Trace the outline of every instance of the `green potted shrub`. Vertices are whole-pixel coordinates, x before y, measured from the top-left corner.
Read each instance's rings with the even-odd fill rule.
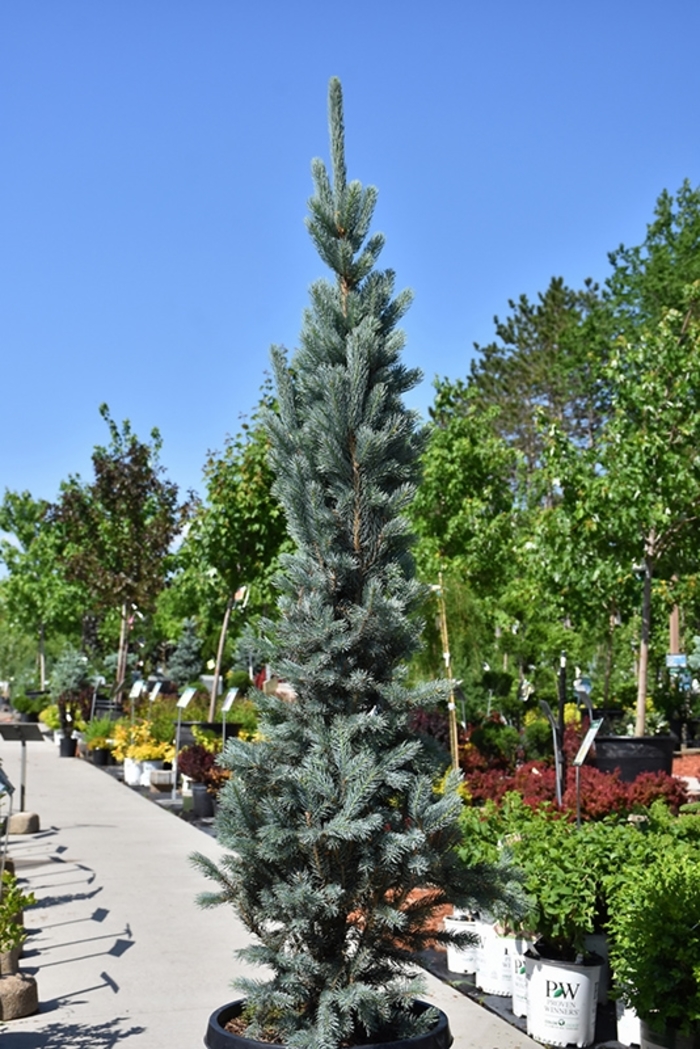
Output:
[[[88,722],[83,731],[83,738],[94,764],[102,766],[109,764],[112,755],[113,743],[113,734],[114,723],[108,715],[100,718],[94,718]]]
[[[19,886],[15,875],[6,870],[2,874],[2,880],[0,890],[0,976],[17,973],[21,948],[26,936],[23,924],[23,910],[36,902],[33,894],[24,892]]]
[[[593,1043],[602,961],[587,949],[587,939],[600,927],[603,886],[607,852],[602,837],[614,833],[614,824],[584,824],[580,829],[549,805],[531,809],[517,794],[507,794],[500,807],[489,803],[482,809],[466,807],[461,820],[464,838],[458,854],[467,863],[493,859],[506,849],[523,875],[523,886],[531,904],[524,922],[518,924],[517,916],[504,911],[496,915],[502,924],[533,939],[534,947],[526,952],[528,1034],[551,1045],[588,1045]]]
[[[17,1019],[35,1013],[38,1009],[38,992],[35,978],[19,971],[19,961],[22,945],[26,937],[23,921],[23,910],[36,902],[33,894],[24,892],[18,885],[14,874],[4,869],[0,882],[0,1015],[3,1020]]]
[[[39,715],[45,707],[47,703],[47,692],[40,690],[28,691],[24,694],[13,698],[11,704],[15,711],[20,714],[20,720],[35,722],[39,721]]]
[[[89,718],[92,701],[93,689],[87,657],[71,647],[66,647],[53,668],[50,679],[50,690],[52,698],[58,707],[62,736],[60,740],[60,755],[66,757],[75,757],[77,742],[74,732],[83,728]]]
[[[329,98],[333,181],[320,160],[313,164],[316,194],[310,202],[309,231],[334,280],[314,283],[299,350],[289,367],[281,352],[274,353],[279,413],[266,413],[276,494],[284,510],[294,551],[281,557],[279,622],[263,624],[267,663],[297,694],[288,702],[271,693],[258,695],[260,740],[229,739],[220,760],[232,775],[220,794],[216,833],[227,854],[219,866],[200,854],[194,860],[216,888],[202,896],[203,905],[231,904],[254,939],[241,956],[268,972],[237,982],[244,997],[214,1012],[205,1037],[208,1049],[223,1049],[245,1038],[307,1049],[403,1042],[426,1049],[450,1045],[446,1017],[416,1001],[413,952],[447,936],[429,925],[438,908],[449,902],[465,907],[490,907],[508,887],[502,872],[460,866],[455,853],[461,804],[454,774],[440,793],[435,788],[436,771],[424,743],[409,727],[411,708],[446,696],[444,684],[409,688],[404,668],[418,644],[421,627],[415,615],[428,593],[415,579],[406,513],[417,483],[420,445],[415,418],[401,398],[418,378],[400,362],[402,338],[395,325],[409,304],[408,295],[393,296],[394,274],[373,268],[384,239],[368,233],[377,192],[346,180],[341,89],[332,79]]]
[[[39,715],[39,721],[45,725],[53,733],[59,732],[61,727],[61,719],[58,704],[53,703],[44,706]]]
[[[635,1011],[641,1021],[642,1049],[698,1049],[700,1045],[700,861],[697,857],[697,845],[666,836],[656,861],[639,867],[617,894],[609,921],[611,960],[620,994]]]

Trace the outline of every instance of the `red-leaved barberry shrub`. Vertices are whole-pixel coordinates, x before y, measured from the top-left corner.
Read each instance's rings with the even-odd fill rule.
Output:
[[[628,785],[631,807],[641,807],[648,808],[652,802],[660,798],[665,801],[672,813],[677,814],[680,806],[688,802],[688,792],[685,782],[677,777],[669,775],[662,771],[640,773],[633,782]]]
[[[640,774],[633,783],[626,783],[621,780],[618,772],[608,773],[584,764],[580,770],[580,807],[582,820],[597,820],[609,815],[621,815],[650,806],[653,801],[661,798],[675,814],[687,800],[687,792],[683,782],[662,772]],[[466,787],[473,804],[479,805],[490,799],[498,805],[507,793],[515,790],[529,807],[536,808],[545,803],[554,804],[556,795],[555,767],[544,762],[534,761],[521,765],[512,773],[500,769],[475,767],[476,759],[464,770]],[[566,787],[562,802],[562,810],[573,820],[576,813],[576,790],[575,769],[569,766],[567,770]]]

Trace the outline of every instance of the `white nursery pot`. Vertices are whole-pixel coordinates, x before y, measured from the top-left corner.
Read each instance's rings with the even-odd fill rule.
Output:
[[[128,757],[124,758],[124,783],[130,786],[136,786],[140,785],[142,772],[142,763]]]
[[[139,785],[149,787],[151,784],[151,772],[153,771],[162,769],[163,765],[163,760],[146,760],[141,763],[141,772]]]
[[[450,972],[465,974],[471,974],[476,973],[478,953],[480,948],[478,943],[465,948],[458,948],[451,945],[447,945],[447,967]],[[449,932],[470,932],[478,935],[477,922],[456,918],[444,917],[444,929]]]
[[[608,937],[606,933],[594,933],[585,935],[584,944],[586,950],[599,956],[602,962],[600,982],[598,997],[599,1004],[603,1005],[607,1003],[608,999],[608,992],[610,984],[610,972],[608,942]]]
[[[623,1044],[628,1046],[637,1045],[641,1045],[641,1027],[639,1019],[634,1009],[630,1006],[626,1005],[622,999],[618,999],[616,1003],[617,1033],[617,1040]]]
[[[550,1045],[565,1046],[572,1044],[582,1047],[592,1044],[595,1037],[595,1026],[601,965],[580,965],[535,957],[531,954],[526,956],[527,980],[527,1032],[532,1038]]]
[[[479,923],[481,927],[479,931],[482,939],[482,947],[478,957],[478,965],[476,973],[476,985],[486,993],[509,998],[512,994],[512,976],[511,955],[515,937],[499,935],[493,926],[485,923]]]
[[[514,936],[512,940],[510,955],[512,980],[512,1012],[517,1017],[527,1017],[527,979],[525,954],[532,946],[532,942],[522,937]]]

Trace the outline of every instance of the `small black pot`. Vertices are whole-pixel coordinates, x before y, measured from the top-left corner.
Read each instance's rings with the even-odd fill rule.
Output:
[[[205,784],[193,782],[191,786],[192,794],[192,810],[195,817],[200,818],[211,818],[214,814],[213,796],[209,793]]]
[[[59,749],[60,757],[75,757],[77,748],[77,739],[71,736],[63,736],[59,741]]]
[[[245,1005],[245,1000],[237,1000],[215,1011],[210,1017],[204,1041],[206,1049],[285,1049],[281,1045],[253,1040],[226,1030],[225,1025],[232,1019],[240,1015]],[[436,1025],[427,1033],[395,1041],[363,1044],[362,1049],[449,1049],[453,1042],[453,1038],[449,1028],[448,1016],[440,1010],[436,1010],[440,1016]],[[415,1012],[421,1013],[432,1007],[428,1004],[417,1000],[413,1003]]]
[[[91,751],[92,763],[103,768],[111,764],[111,752],[109,748],[95,748]]]

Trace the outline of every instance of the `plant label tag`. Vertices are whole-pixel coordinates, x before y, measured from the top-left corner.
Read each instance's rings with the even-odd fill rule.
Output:
[[[187,688],[183,693],[176,705],[179,709],[185,709],[195,694],[197,689],[193,688]]]
[[[573,761],[573,767],[582,765],[595,738],[603,722],[603,718],[592,720],[588,730]]]
[[[228,713],[231,709],[232,705],[236,698],[239,690],[235,688],[228,691],[226,696],[222,705],[222,713]]]

